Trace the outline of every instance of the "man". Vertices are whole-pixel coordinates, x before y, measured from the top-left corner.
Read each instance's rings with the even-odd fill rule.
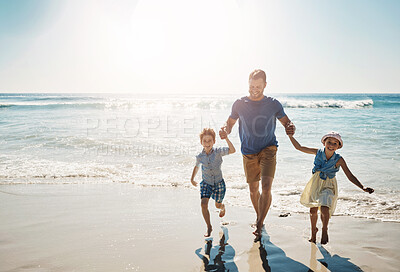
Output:
[[[232,107],[232,111],[226,123],[220,130],[220,136],[222,140],[226,135],[231,133],[232,128],[239,118],[239,134],[241,142],[241,151],[243,155],[243,164],[247,182],[249,186],[251,201],[257,215],[256,229],[253,233],[256,237],[255,242],[261,238],[261,230],[263,223],[271,204],[272,197],[271,192],[271,188],[274,177],[276,165],[276,155],[278,143],[275,136],[276,120],[278,119],[285,128],[287,134],[294,134],[295,128],[285,113],[281,104],[278,100],[270,97],[264,96],[264,90],[267,84],[265,72],[258,69],[249,74],[249,95],[235,101]],[[262,189],[260,194],[259,189],[260,179]]]

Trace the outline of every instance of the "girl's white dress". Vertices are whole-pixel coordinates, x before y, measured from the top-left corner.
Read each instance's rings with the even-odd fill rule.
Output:
[[[313,175],[306,185],[304,190],[300,198],[300,203],[307,207],[318,207],[325,206],[329,207],[330,216],[334,213],[336,206],[337,199],[338,195],[338,191],[337,182],[335,175],[339,168],[340,167],[336,168],[336,163],[341,157],[340,155],[335,153],[328,161],[325,154],[324,149],[320,149],[317,153],[314,163]]]

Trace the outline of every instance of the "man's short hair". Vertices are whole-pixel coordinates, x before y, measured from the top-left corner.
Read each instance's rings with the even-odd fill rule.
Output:
[[[202,138],[206,135],[208,135],[212,136],[212,137],[215,143],[215,139],[216,135],[213,129],[209,128],[204,128],[200,134],[199,133],[200,138],[200,142],[202,142]]]
[[[260,69],[258,69],[254,70],[254,71],[250,73],[249,78],[249,82],[252,79],[256,80],[257,79],[262,78],[265,83],[266,81],[266,75],[264,71]]]

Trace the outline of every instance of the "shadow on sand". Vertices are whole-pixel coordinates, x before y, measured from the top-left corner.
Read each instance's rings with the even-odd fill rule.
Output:
[[[259,247],[259,252],[262,263],[262,269],[265,271],[271,271],[276,272],[280,271],[285,272],[291,271],[302,272],[308,272],[312,271],[309,267],[286,256],[285,252],[270,241],[270,237],[263,227],[262,235]],[[251,262],[249,262],[251,272],[252,271],[262,271],[259,267],[257,268],[252,266]]]
[[[234,262],[235,252],[232,246],[230,246],[227,242],[229,238],[228,233],[228,229],[223,226],[221,227],[222,231],[220,233],[221,237],[218,245],[212,247],[212,239],[207,241],[205,247],[205,255],[200,254],[201,248],[197,249],[195,252],[197,256],[203,260],[204,266],[204,271],[223,272],[227,271],[232,272],[236,272],[239,270]]]
[[[324,258],[322,259],[318,259],[318,260],[321,264],[332,272],[364,272],[361,268],[354,264],[350,262],[350,258],[345,258],[335,254],[335,255],[332,256],[323,246],[319,245],[318,246],[318,248]],[[313,244],[312,243],[311,250],[311,259],[316,261],[316,257],[317,245]],[[320,270],[323,271],[328,271],[326,270]]]

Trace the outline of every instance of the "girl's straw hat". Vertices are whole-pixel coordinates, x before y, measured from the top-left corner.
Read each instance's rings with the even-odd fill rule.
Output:
[[[340,134],[336,132],[332,132],[334,131],[331,132],[327,134],[322,137],[321,141],[324,145],[325,140],[328,138],[334,138],[338,140],[340,144],[339,148],[343,147],[343,141]]]

